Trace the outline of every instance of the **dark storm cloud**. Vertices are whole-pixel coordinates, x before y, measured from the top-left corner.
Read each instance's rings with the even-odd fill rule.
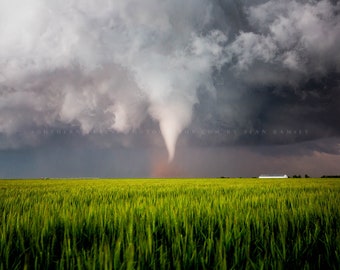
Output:
[[[36,130],[78,130],[77,137],[100,149],[115,149],[120,146],[127,150],[142,146],[161,147],[163,135],[170,159],[173,158],[177,138],[183,131],[179,143],[181,147],[247,145],[280,145],[340,136],[339,116],[340,112],[340,55],[337,48],[340,43],[340,4],[335,1],[225,1],[194,0],[190,1],[108,1],[51,1],[33,0],[28,3],[17,0],[0,2],[0,149],[21,149],[29,146],[38,148],[41,144],[57,146],[60,142],[52,132],[43,135]],[[328,147],[307,146],[330,153],[335,146],[331,142]],[[107,136],[95,135],[103,132],[113,133]],[[161,134],[145,131],[160,129]]]
[[[199,120],[193,124],[200,125],[203,119],[205,128],[237,129],[240,134],[242,130],[266,130],[265,136],[239,136],[239,142],[270,143],[292,143],[297,141],[314,139],[322,137],[335,136],[340,135],[340,125],[338,124],[340,95],[340,59],[338,51],[338,45],[340,41],[340,29],[339,4],[326,1],[264,1],[250,2],[242,6],[226,1],[220,5],[226,15],[232,11],[240,17],[231,24],[235,29],[229,31],[229,41],[226,47],[226,54],[227,60],[220,73],[215,78],[217,93],[217,100],[207,98],[206,94],[201,93],[200,106],[195,107]],[[308,136],[285,136],[279,140],[268,137],[268,133],[274,130],[308,130]]]

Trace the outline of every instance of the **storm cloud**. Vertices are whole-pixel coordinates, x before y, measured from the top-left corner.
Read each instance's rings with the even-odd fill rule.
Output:
[[[337,144],[331,142],[340,136],[339,116],[340,112],[340,55],[337,48],[340,43],[340,4],[335,1],[215,1],[211,0],[169,1],[108,1],[51,1],[33,0],[28,2],[0,0],[0,147],[3,159],[8,151],[31,153],[35,158],[34,149],[43,154],[42,147],[77,147],[75,141],[65,134],[75,135],[94,156],[104,150],[124,156],[120,149],[135,149],[142,160],[141,148],[161,149],[165,144],[169,160],[184,160],[175,153],[175,148],[192,149],[206,147],[211,151],[233,147],[247,147],[249,157],[253,148],[257,151],[271,147],[323,140],[329,142],[329,146],[317,147],[312,143],[307,145],[311,150],[338,156]],[[147,162],[141,163],[134,159],[145,176]],[[153,151],[147,149],[145,155],[151,156]],[[82,172],[82,167],[77,165],[78,171]],[[300,151],[291,150],[298,156]],[[97,167],[111,166],[106,163]],[[179,150],[178,155],[186,155]]]

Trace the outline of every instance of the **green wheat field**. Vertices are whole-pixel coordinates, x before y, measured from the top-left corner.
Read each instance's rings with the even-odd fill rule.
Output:
[[[339,269],[340,263],[340,179],[313,179],[157,179],[113,180],[109,179],[27,180],[0,180],[0,269]]]

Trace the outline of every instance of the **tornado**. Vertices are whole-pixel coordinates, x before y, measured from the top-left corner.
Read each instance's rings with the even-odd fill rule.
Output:
[[[160,2],[153,0],[147,0],[142,3],[132,0],[102,1],[86,0],[82,1],[50,0],[52,1],[33,0],[29,4],[23,4],[18,0],[9,2],[1,1],[0,7],[0,134],[13,134],[22,130],[39,127],[78,126],[84,135],[94,131],[115,131],[125,134],[140,127],[145,119],[149,116],[158,122],[168,154],[169,163],[174,159],[177,140],[181,133],[191,123],[193,106],[197,103],[197,90],[202,89],[214,93],[212,74],[214,70],[223,64],[225,43],[227,39],[225,33],[209,26],[212,19],[212,4],[207,0],[189,0],[185,6],[178,0]],[[14,112],[17,117],[11,118]],[[33,138],[32,145],[37,140]]]

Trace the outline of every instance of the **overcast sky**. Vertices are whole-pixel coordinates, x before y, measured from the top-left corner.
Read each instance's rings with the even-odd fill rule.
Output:
[[[32,177],[152,177],[171,176],[182,177],[256,176],[262,173],[308,174],[312,176],[327,174],[340,174],[340,3],[336,1],[286,1],[168,0],[161,1],[151,0],[50,0],[10,1],[0,0],[0,178]]]

